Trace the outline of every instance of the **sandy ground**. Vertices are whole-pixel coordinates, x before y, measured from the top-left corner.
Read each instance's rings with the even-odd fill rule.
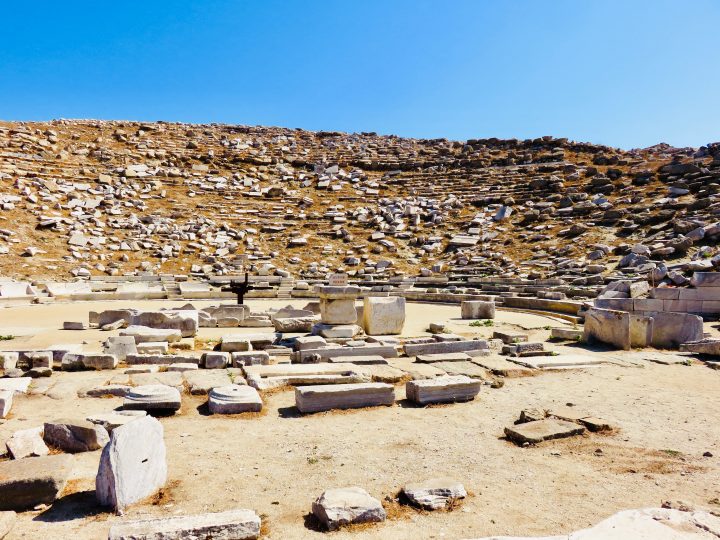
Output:
[[[500,390],[484,387],[474,402],[418,409],[404,401],[404,388],[398,385],[396,406],[304,416],[297,414],[291,390],[266,395],[263,414],[232,417],[204,416],[199,408],[206,399],[183,395],[183,409],[175,416],[162,419],[168,451],[170,481],[163,494],[151,503],[137,505],[118,518],[95,505],[94,482],[100,451],[76,455],[76,469],[65,493],[49,510],[23,513],[8,538],[106,538],[109,525],[120,520],[250,508],[264,516],[264,538],[283,539],[318,538],[460,539],[496,535],[545,535],[565,533],[591,525],[619,510],[659,505],[665,500],[679,500],[694,506],[720,511],[720,373],[699,364],[666,366],[638,360],[635,367],[609,365],[593,369],[552,372],[519,379],[508,379]],[[455,511],[427,513],[391,505],[391,517],[386,523],[328,534],[314,531],[307,517],[312,501],[326,488],[359,485],[381,500],[396,493],[404,483],[445,475],[462,481],[471,496]],[[63,320],[87,320],[87,312],[129,303],[88,303],[0,308],[0,334],[17,334],[16,340],[0,342],[2,349],[40,348],[55,343],[77,343],[84,340],[90,350],[109,334],[96,331],[71,332],[59,330]],[[10,418],[0,425],[0,442],[17,430],[36,426],[51,418],[78,418],[119,407],[122,399],[76,398],[77,389],[109,380],[109,372],[56,373],[51,379],[54,399],[41,394],[17,397]],[[594,434],[522,449],[502,439],[503,431],[525,407],[547,408],[568,403],[619,427],[610,435]],[[452,330],[488,336],[497,328],[529,329],[533,339],[547,339],[547,326],[561,324],[542,316],[499,311],[495,328],[472,328],[458,318],[459,306],[410,304],[406,335],[420,335],[430,321],[449,321]],[[202,329],[201,337],[269,329]],[[251,301],[253,311],[286,305],[287,301]],[[133,307],[154,309],[186,302],[133,302]],[[590,351],[616,358],[631,358],[623,353]],[[577,347],[551,346],[560,352],[577,351]]]

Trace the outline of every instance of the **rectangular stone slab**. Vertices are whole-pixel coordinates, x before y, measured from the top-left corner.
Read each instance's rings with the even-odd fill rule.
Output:
[[[503,358],[495,356],[487,356],[483,357],[472,358],[472,362],[477,364],[491,371],[494,375],[511,378],[515,377],[532,376],[538,372],[534,369],[522,366],[516,363],[510,362]]]
[[[222,538],[242,540],[258,539],[260,532],[261,520],[257,514],[250,510],[239,509],[224,512],[166,518],[141,520],[111,525],[108,540],[155,540],[159,538],[166,540],[183,540],[191,538]]]
[[[342,356],[332,357],[327,360],[331,363],[350,363],[358,365],[373,365],[388,364],[387,360],[383,357],[379,355],[370,355],[352,356],[344,355]]]
[[[393,385],[382,383],[361,383],[357,384],[329,385],[295,387],[295,400],[297,408],[304,413],[317,412],[338,409],[359,408],[393,404],[395,400],[394,389]]]
[[[579,435],[585,432],[585,428],[577,424],[561,420],[549,418],[520,424],[505,428],[505,434],[508,439],[518,444],[522,444],[526,443],[535,444],[547,440],[562,438]]]
[[[33,379],[29,377],[20,377],[18,378],[6,378],[0,379],[0,390],[9,390],[15,393],[26,393]]]
[[[134,354],[128,354],[126,358],[126,363],[129,365],[142,365],[146,364],[159,365],[168,365],[178,363],[193,363],[198,365],[200,361],[199,357],[188,355],[176,355]]]
[[[456,352],[454,353],[439,353],[418,355],[415,361],[422,363],[446,362],[461,361],[468,361],[472,358],[467,354],[463,352]]]
[[[318,375],[341,374],[349,372],[364,372],[363,368],[354,364],[342,363],[330,364],[332,363],[322,363],[318,364],[283,364],[243,366],[243,370],[247,377],[254,376],[261,377],[296,376],[301,375]]]
[[[372,378],[366,373],[345,372],[341,374],[291,375],[272,377],[263,377],[247,376],[247,384],[259,390],[265,390],[287,386],[318,385],[337,385],[370,382]]]
[[[463,401],[470,401],[479,393],[482,382],[465,376],[444,376],[430,379],[410,381],[406,383],[406,394],[408,399],[414,402],[422,405],[432,403],[445,403]]]
[[[607,363],[607,360],[600,357],[587,355],[562,355],[558,356],[544,356],[520,358],[512,358],[509,360],[520,365],[536,369],[571,368],[579,368],[597,366]]]
[[[306,358],[314,354],[319,354],[322,361],[328,361],[331,357],[346,356],[357,356],[378,355],[384,358],[394,358],[398,356],[397,351],[394,346],[372,345],[362,347],[332,347],[313,349],[307,349],[295,352],[293,356],[293,361],[297,361],[301,362]]]
[[[413,363],[408,366],[403,365],[403,368],[413,380],[418,380],[431,379],[440,376],[446,375],[446,372],[436,367],[432,364]]]
[[[467,340],[463,341],[440,342],[421,344],[406,344],[404,348],[406,356],[416,356],[420,355],[444,353],[462,352],[487,350],[489,347],[487,341],[483,340]]]
[[[489,380],[490,378],[488,371],[474,363],[469,361],[465,362],[437,362],[432,365],[443,370],[449,375],[462,375],[476,379],[485,380]]]

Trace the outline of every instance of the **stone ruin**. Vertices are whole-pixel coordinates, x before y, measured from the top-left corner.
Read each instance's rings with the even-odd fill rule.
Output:
[[[320,415],[336,410],[381,407],[460,407],[503,387],[508,379],[633,362],[592,352],[595,346],[640,353],[661,363],[702,361],[710,367],[720,367],[720,340],[708,335],[706,323],[720,314],[717,202],[720,173],[720,144],[684,150],[663,146],[627,151],[547,137],[527,141],[487,139],[458,142],[240,126],[84,121],[57,121],[45,124],[0,122],[0,274],[0,305],[12,306],[115,301],[118,306],[63,323],[63,332],[105,332],[103,350],[91,350],[80,342],[34,349],[4,344],[0,357],[0,418],[11,417],[15,401],[72,372],[107,372],[107,381],[79,392],[78,399],[122,398],[122,406],[79,418],[47,418],[44,424],[13,432],[0,465],[0,539],[12,526],[16,512],[54,503],[66,487],[78,453],[100,452],[95,493],[97,504],[121,514],[164,488],[169,478],[162,418],[181,414],[192,396],[202,396],[204,411],[212,415],[262,415],[269,393],[291,387],[296,415]],[[109,527],[110,539],[212,537],[259,538],[262,510],[234,509],[230,511],[126,521]],[[547,410],[526,409],[500,435],[520,447],[543,445],[557,438],[607,436],[622,427],[589,411],[555,407]],[[536,313],[575,325],[550,328],[550,341],[532,341],[522,330],[497,330],[480,339],[451,333],[446,320],[434,321],[422,336],[403,336],[409,303],[455,306],[458,320],[489,327],[504,313]],[[624,512],[563,538],[609,538],[607,530],[661,536],[680,523],[687,538],[720,533],[716,518],[703,512],[650,509]],[[388,519],[382,497],[357,486],[329,487],[307,506],[325,530]],[[470,496],[459,478],[431,478],[397,487],[410,505],[427,510],[443,510]],[[254,312],[223,288],[249,271],[254,288],[246,299],[282,300],[284,306]],[[216,343],[196,339],[204,329],[224,329]],[[172,308],[140,309],[135,303],[158,300]],[[31,223],[32,233],[19,235],[16,223]],[[557,343],[581,346],[572,352],[554,349]]]

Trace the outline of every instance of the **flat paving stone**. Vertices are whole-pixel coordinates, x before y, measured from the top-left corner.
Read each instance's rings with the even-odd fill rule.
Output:
[[[350,363],[360,365],[387,365],[388,361],[383,357],[379,355],[344,356],[340,355],[341,356],[330,357],[327,362],[334,363]]]
[[[600,367],[604,364],[609,363],[608,359],[597,356],[583,355],[560,355],[556,356],[542,356],[532,357],[512,358],[509,360],[520,365],[535,369],[579,369],[591,367]]]
[[[472,358],[467,354],[463,352],[457,352],[455,353],[438,353],[417,355],[415,362],[423,363],[448,362],[461,361],[468,361]]]
[[[491,371],[495,375],[510,378],[529,376],[535,375],[539,372],[534,369],[526,367],[497,356],[473,357],[472,362]]]
[[[413,380],[431,379],[436,377],[448,375],[446,372],[436,367],[432,364],[413,363],[408,366],[403,366],[403,368]]]
[[[374,364],[364,364],[366,368],[370,373],[373,382],[381,382],[394,384],[400,382],[409,378],[409,375],[403,370],[388,365]]]
[[[215,387],[227,386],[231,381],[227,370],[198,370],[196,371],[188,371],[181,373],[186,384],[187,389],[191,395],[202,395],[207,394]]]
[[[130,383],[135,386],[160,385],[165,385],[170,386],[179,390],[182,390],[183,386],[183,372],[158,372],[160,373],[134,374],[130,376]]]
[[[445,371],[449,375],[462,375],[476,379],[485,380],[490,380],[491,378],[489,372],[475,363],[468,361],[460,361],[456,362],[437,362],[433,364],[436,367]]]
[[[568,437],[582,434],[586,429],[582,426],[574,423],[556,419],[549,418],[515,425],[511,427],[506,427],[504,431],[508,439],[518,444],[536,444],[548,440]]]

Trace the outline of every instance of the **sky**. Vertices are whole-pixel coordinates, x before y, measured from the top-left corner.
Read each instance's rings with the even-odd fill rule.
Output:
[[[624,148],[644,147],[663,142],[678,146],[698,146],[720,140],[720,6],[719,0],[284,0],[163,0],[83,1],[36,0],[4,3],[0,17],[0,120],[47,120],[55,118],[83,118],[265,125],[316,130],[365,131],[425,138],[531,138],[548,135]]]

